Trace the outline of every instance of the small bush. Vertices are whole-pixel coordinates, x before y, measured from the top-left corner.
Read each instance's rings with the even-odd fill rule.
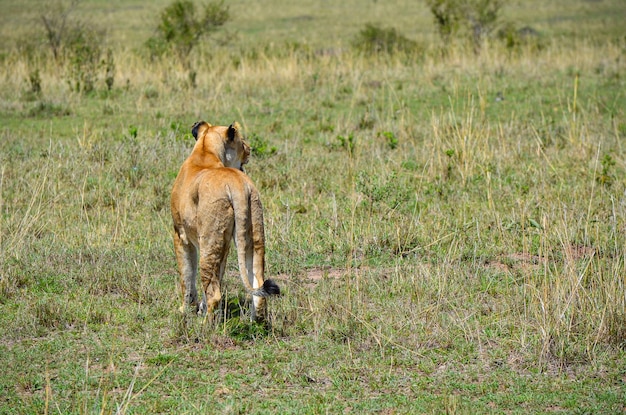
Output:
[[[536,30],[531,27],[527,26],[518,29],[512,22],[507,22],[498,30],[496,35],[499,41],[501,41],[506,47],[508,49],[512,51],[517,51],[524,46],[529,46],[536,50],[541,50],[544,46],[541,38]]]
[[[252,134],[248,139],[251,149],[252,154],[256,157],[263,158],[273,155],[277,152],[277,147],[273,146],[264,138],[256,134]]]
[[[434,22],[441,37],[444,42],[448,41],[450,37],[458,32],[461,25],[462,16],[462,12],[459,6],[460,0],[428,0],[427,3],[433,15]]]
[[[394,28],[381,28],[372,24],[366,24],[365,28],[361,30],[353,42],[353,46],[358,52],[369,54],[392,54],[398,52],[403,52],[407,53],[417,50],[417,43],[405,37]]]
[[[105,82],[109,91],[113,85],[113,74],[115,66],[111,50],[104,51],[103,46],[105,42],[105,32],[97,28],[94,24],[71,18],[72,13],[79,4],[79,0],[73,0],[67,4],[59,3],[58,8],[50,8],[41,14],[41,19],[46,41],[54,59],[60,65],[65,66],[67,81],[70,89],[79,92],[90,92],[94,90],[100,68],[105,67]]]
[[[85,25],[76,25],[69,34],[65,46],[65,52],[67,63],[67,80],[71,89],[77,92],[90,92],[94,90],[100,68],[103,51],[101,47],[104,35],[100,32]],[[110,58],[112,61],[112,54]]]
[[[386,142],[387,142],[388,147],[392,150],[396,149],[398,147],[399,141],[395,134],[393,132],[389,131],[384,131],[378,135],[384,137]]]
[[[105,83],[108,91],[112,90],[114,82],[115,74],[115,63],[112,50],[109,48],[107,51],[106,56],[104,61],[105,73]]]
[[[605,154],[601,162],[601,167],[602,165],[601,171],[596,177],[596,181],[601,184],[605,186],[610,186],[613,182],[617,176],[613,173],[613,169],[616,164],[616,162],[610,154]]]
[[[490,35],[498,25],[501,11],[503,4],[503,0],[475,0],[469,3],[468,18],[471,31],[472,40],[475,46],[479,47],[483,39],[483,38]]]
[[[160,21],[156,29],[156,33],[145,43],[152,57],[159,57],[168,52],[173,52],[188,70],[190,66],[189,57],[191,52],[198,44],[202,38],[224,24],[229,18],[228,8],[223,5],[223,1],[212,2],[205,5],[203,15],[197,14],[195,4],[189,0],[176,0],[168,6],[161,12]]]
[[[356,144],[355,139],[353,133],[350,133],[350,134],[346,136],[340,135],[336,136],[339,143],[339,147],[346,150],[348,153],[352,155]]]
[[[31,100],[41,97],[42,93],[42,88],[41,83],[42,83],[39,69],[36,68],[29,71],[28,78],[28,89],[27,93]]]
[[[65,105],[52,102],[44,101],[38,101],[33,107],[29,109],[27,115],[30,117],[35,117],[50,118],[54,117],[67,116],[71,114],[71,111]]]
[[[485,37],[493,33],[499,23],[500,15],[504,0],[427,0],[427,4],[433,16],[436,27],[443,41],[447,42],[454,37],[463,37],[468,39],[473,44],[475,51],[479,50]]]
[[[75,23],[71,21],[70,16],[73,10],[78,5],[78,0],[73,0],[68,4],[58,3],[57,8],[49,8],[42,13],[40,17],[45,31],[45,36],[55,61],[60,62],[62,59],[62,50],[67,34]]]

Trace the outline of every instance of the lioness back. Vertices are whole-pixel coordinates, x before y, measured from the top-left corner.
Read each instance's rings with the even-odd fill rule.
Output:
[[[265,296],[279,294],[279,287],[270,280],[264,280],[264,241],[263,210],[258,192],[251,180],[242,170],[242,166],[247,162],[250,150],[239,132],[239,127],[236,123],[228,127],[212,126],[204,121],[194,124],[192,130],[196,143],[192,152],[182,165],[173,187],[171,200],[172,216],[174,224],[174,240],[183,297],[182,311],[188,306],[195,307],[200,314],[212,312],[221,299],[220,283],[223,276],[231,239],[234,239],[237,250],[240,274],[247,291],[254,297],[251,303],[251,319],[263,317],[265,310]],[[199,302],[196,286],[198,266],[203,288],[203,298]]]

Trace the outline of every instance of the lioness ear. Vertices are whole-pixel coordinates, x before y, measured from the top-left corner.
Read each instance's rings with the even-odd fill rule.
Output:
[[[227,136],[229,140],[229,141],[233,141],[236,136],[237,136],[239,128],[240,128],[239,124],[236,122],[234,122],[228,127]]]
[[[209,126],[207,125],[209,124],[204,121],[198,121],[193,124],[191,132],[196,141],[197,141],[198,137],[198,133],[201,126],[205,125]]]

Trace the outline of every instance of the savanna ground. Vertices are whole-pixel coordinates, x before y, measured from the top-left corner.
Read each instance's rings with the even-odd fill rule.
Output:
[[[277,2],[229,1],[231,20],[198,46],[191,59],[195,80],[176,59],[148,59],[144,47],[166,2],[84,0],[74,15],[104,29],[113,64],[100,66],[91,91],[78,90],[72,83],[76,74],[52,59],[42,36],[40,16],[46,1],[0,2],[0,392],[0,413],[575,413],[620,413],[626,411],[626,186],[624,141],[626,137],[626,4],[621,0],[508,2],[502,18],[530,28],[517,44],[489,37],[478,51],[462,42],[442,42],[424,1]],[[250,324],[245,316],[245,300],[232,255],[225,280],[224,315],[214,325],[177,312],[179,300],[169,212],[169,191],[180,164],[194,144],[188,129],[198,118],[222,125],[238,119],[255,150],[247,172],[259,186],[266,211],[268,274],[279,281],[284,295],[270,302],[269,326]],[[393,28],[416,43],[408,52],[369,54],[355,49],[355,38],[367,23]]]

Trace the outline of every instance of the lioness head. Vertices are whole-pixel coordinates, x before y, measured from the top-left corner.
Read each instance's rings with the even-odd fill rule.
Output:
[[[214,126],[204,121],[197,121],[192,127],[192,134],[197,142],[196,147],[200,146],[204,152],[215,154],[225,166],[243,170],[241,167],[249,161],[250,151],[250,146],[244,141],[239,123],[235,122],[228,127],[222,126]]]

